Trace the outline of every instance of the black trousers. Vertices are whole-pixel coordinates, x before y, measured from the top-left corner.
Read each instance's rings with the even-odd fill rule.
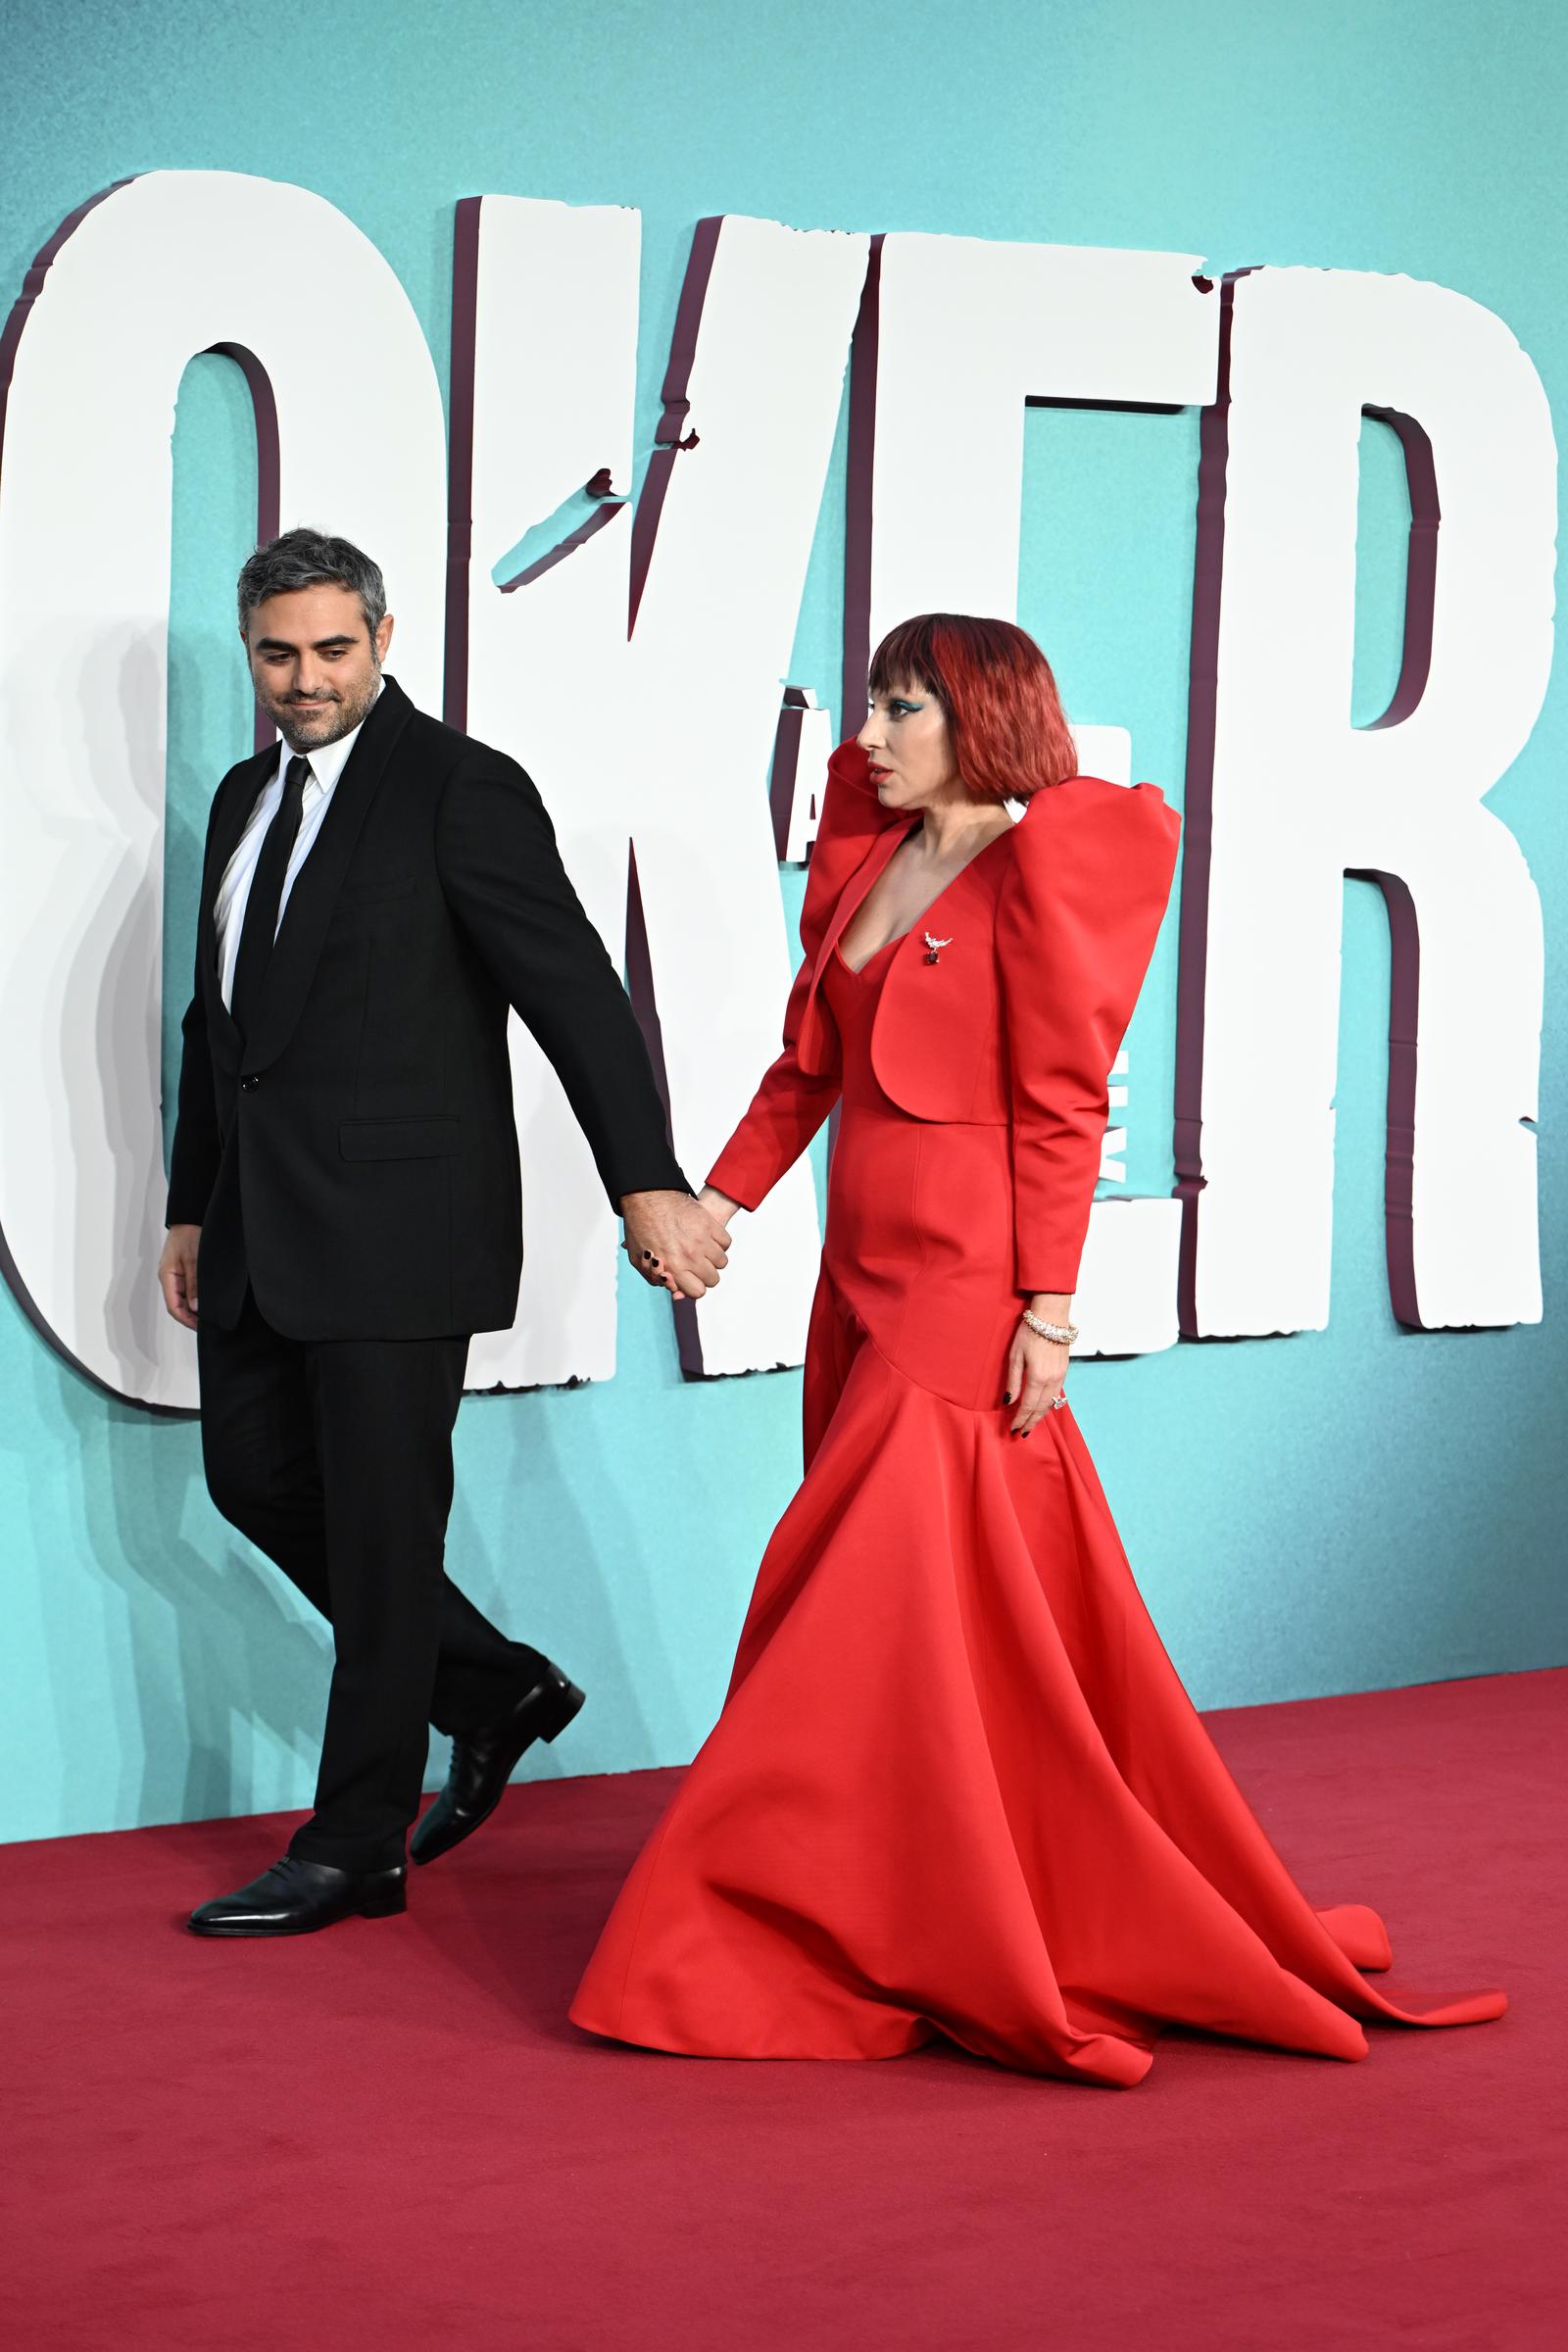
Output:
[[[209,1490],[220,1512],[276,1564],[333,1626],[335,1653],[315,1811],[290,1843],[296,1855],[349,1869],[378,1869],[401,1861],[419,1800],[430,1724],[453,1735],[483,1729],[537,1681],[547,1664],[538,1651],[507,1640],[444,1574],[445,1532],[453,1494],[452,1434],[462,1393],[467,1339],[297,1343],[272,1331],[249,1295],[236,1330],[198,1329],[204,1460]]]

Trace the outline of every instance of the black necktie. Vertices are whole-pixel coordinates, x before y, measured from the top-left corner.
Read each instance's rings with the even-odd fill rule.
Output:
[[[297,754],[288,760],[280,804],[269,825],[252,877],[233,976],[230,1012],[242,1034],[249,1035],[251,1019],[271,955],[278,922],[283,886],[302,818],[304,786],[310,770],[308,758]]]

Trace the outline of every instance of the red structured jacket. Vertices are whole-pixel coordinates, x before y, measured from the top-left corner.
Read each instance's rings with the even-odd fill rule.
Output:
[[[1034,793],[1017,824],[967,865],[941,898],[939,932],[952,940],[929,966],[919,924],[891,956],[870,1038],[873,1072],[888,1098],[923,1121],[1010,1126],[1017,1289],[1023,1294],[1074,1292],[1108,1111],[1108,1074],[1137,1001],[1170,891],[1181,820],[1152,784],[1127,788],[1078,775]],[[906,815],[883,809],[853,739],[834,752],[800,922],[804,958],[785,1008],[784,1045],[708,1180],[740,1205],[754,1209],[818,1131],[841,1090],[838,1031],[820,992],[823,969],[840,936],[911,825]]]

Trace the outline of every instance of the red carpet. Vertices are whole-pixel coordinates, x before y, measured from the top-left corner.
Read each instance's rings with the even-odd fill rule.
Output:
[[[564,2014],[615,1886],[672,1781],[655,1773],[518,1788],[473,1844],[416,1879],[409,1915],[276,1945],[202,1942],[175,1930],[185,1908],[248,1877],[282,1847],[285,1824],[236,1821],[0,1849],[0,1988],[10,2226],[0,2275],[0,2328],[17,2352],[445,2347],[486,2352],[847,2346],[889,2352],[1038,2346],[1068,2352],[1337,2351],[1523,2352],[1560,2340],[1564,2283],[1564,1715],[1568,1671],[1231,1712],[1209,1720],[1230,1764],[1313,1900],[1370,1899],[1390,1920],[1396,1955],[1390,1986],[1413,1996],[1501,1983],[1514,2006],[1500,2023],[1444,2034],[1381,2031],[1356,2068],[1172,2034],[1147,2083],[1119,2095],[1004,2073],[942,2048],[883,2064],[701,2063],[594,2044]]]

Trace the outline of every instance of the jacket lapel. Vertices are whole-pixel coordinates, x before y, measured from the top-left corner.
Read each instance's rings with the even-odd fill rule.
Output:
[[[826,932],[813,974],[813,982],[818,980],[842,934],[897,850],[915,828],[914,824],[891,825],[874,838],[865,856],[843,890]]]
[[[896,822],[877,833],[842,891],[828,924],[811,972],[797,1053],[804,1069],[817,1070],[816,1042],[821,1018],[818,1000],[823,975],[845,929],[899,847],[913,828],[907,823]]]
[[[221,880],[243,835],[259,796],[276,763],[277,748],[273,746],[244,761],[231,772],[215,814],[204,862],[197,931],[201,981],[208,1003],[209,1029],[225,1039],[231,1053],[239,1034],[223,1003],[219,982],[219,952],[215,909]]]
[[[241,1067],[246,1074],[266,1068],[284,1050],[303,1011],[342,884],[368,812],[397,745],[414,712],[414,705],[389,676],[336,784],[318,835],[292,887],[257,1004],[253,1033],[247,1041]]]
[[[813,978],[818,978],[849,924],[872,894],[872,887],[902,842],[907,842],[914,831],[914,825],[889,825],[877,838],[844,885],[818,954]]]

